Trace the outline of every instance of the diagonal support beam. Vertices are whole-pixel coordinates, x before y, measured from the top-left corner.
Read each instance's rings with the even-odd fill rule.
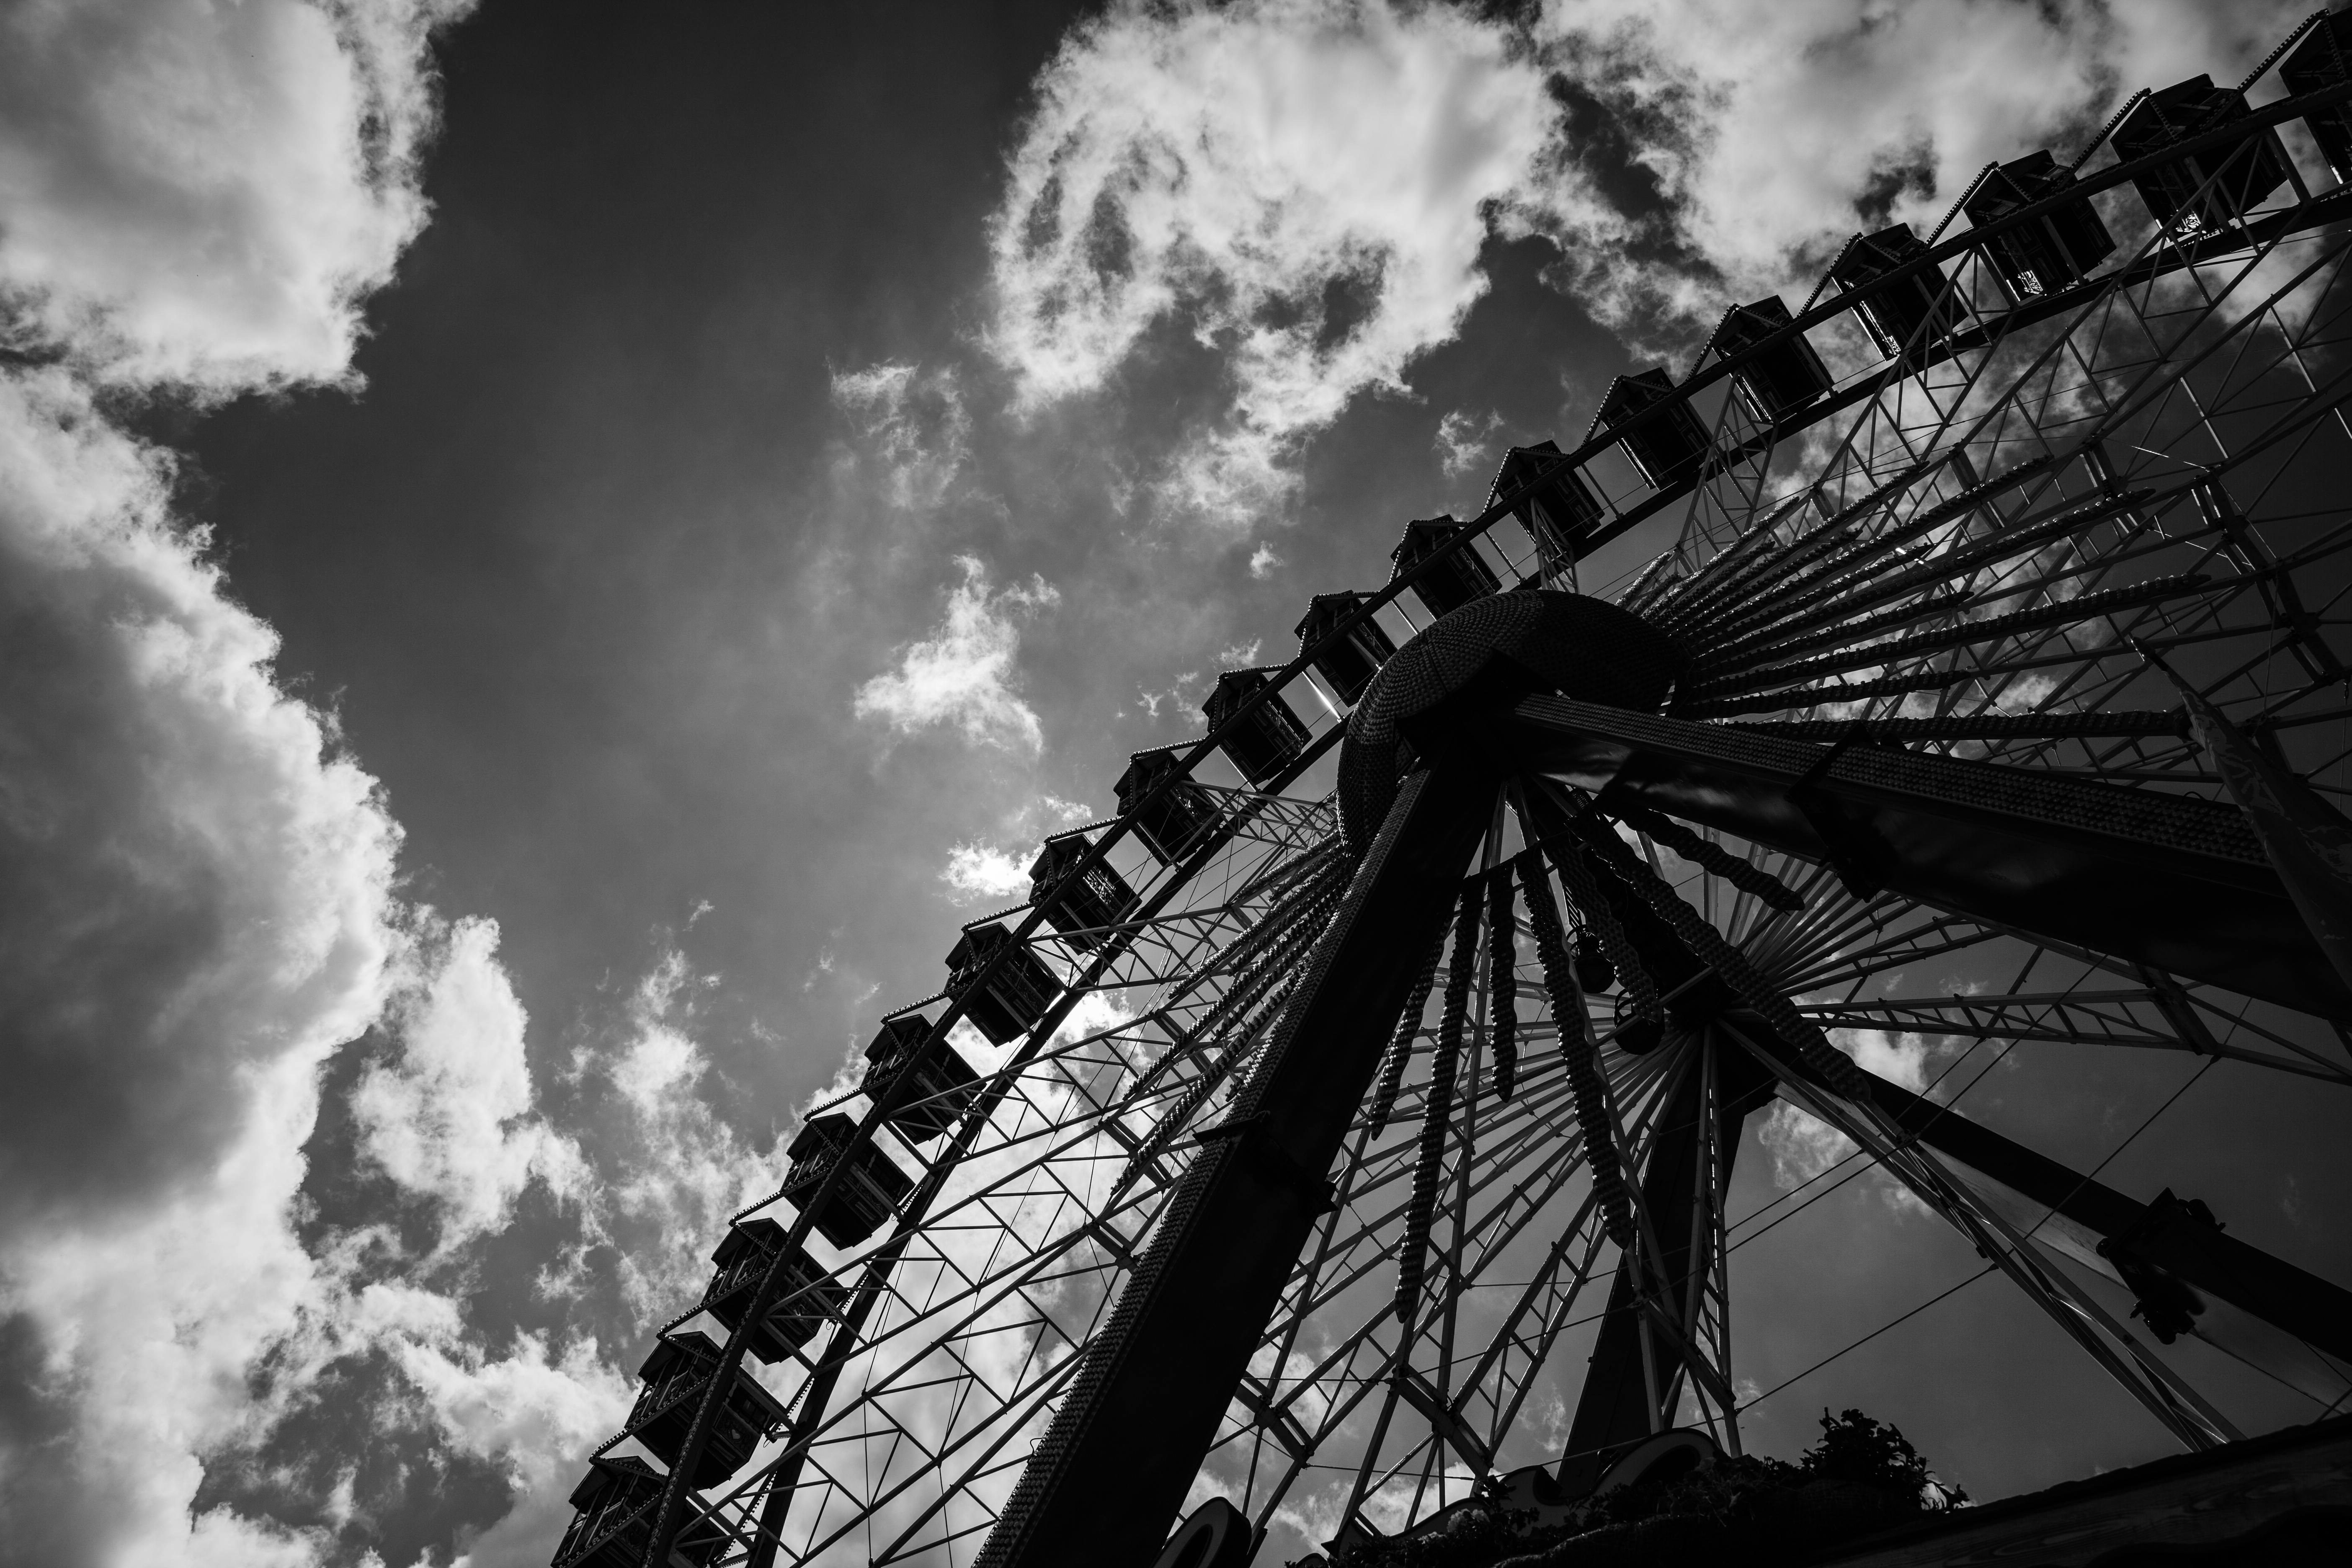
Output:
[[[1862,1072],[1870,1099],[1896,1126],[1952,1161],[1988,1176],[2100,1237],[2107,1256],[2122,1254],[2237,1306],[2331,1355],[2352,1362],[2352,1293],[2226,1234],[2168,1194],[2145,1205],[1873,1073]]]
[[[1643,1207],[1655,1217],[1662,1247],[1648,1269],[1681,1300],[1714,1266],[1711,1255],[1694,1256],[1692,1215],[1714,1198],[1696,1186],[1705,1101],[1709,1093],[1733,1105],[1732,1124],[1771,1098],[1772,1079],[1738,1055],[1718,1058],[1694,1041],[1685,1047],[1697,1058],[1664,1111],[1642,1175]],[[1618,1448],[1651,1435],[1671,1414],[1658,1409],[1644,1373],[1641,1272],[1631,1257],[1621,1261],[1575,1410],[1558,1476],[1566,1496],[1588,1495]],[[1680,1313],[1682,1339],[1696,1340],[1696,1322]],[[1737,1135],[1725,1138],[1722,1156],[1727,1163],[1738,1149]]]
[[[2326,1018],[2352,1019],[2352,994],[2311,934],[2241,811],[2227,804],[1864,742],[1822,745],[1551,697],[1532,697],[1484,724],[1487,745],[1560,781],[1665,812],[1837,869],[1851,887],[1890,889],[1941,909],[2141,963]]]
[[[1323,938],[1259,1068],[1236,1098],[1229,1121],[1243,1131],[1202,1147],[1161,1213],[1152,1240],[981,1552],[979,1568],[1074,1568],[1148,1563],[1162,1543],[1317,1219],[1331,1202],[1327,1175],[1361,1103],[1420,963],[1450,911],[1467,862],[1488,825],[1498,781],[1466,748],[1450,748],[1443,760],[1406,780]]]
[[[1937,1103],[1856,1066],[1853,1070],[1865,1100],[1899,1140],[1924,1145],[1952,1163],[1979,1173],[2078,1226],[2097,1242],[2100,1255],[2116,1262],[2136,1292],[2145,1289],[2150,1269],[2220,1299],[2340,1360],[2352,1361],[2352,1292],[2226,1234],[2196,1206],[2178,1200],[2168,1191],[2146,1205]],[[1792,1047],[1753,1014],[1735,1013],[1738,1037],[1820,1095],[1837,1095]]]
[[[2144,1206],[1957,1113],[1865,1071],[1817,1041],[1815,1049],[1802,1049],[1780,1026],[1800,1022],[1785,1003],[1738,981],[1737,957],[1710,928],[1693,921],[1679,924],[1675,943],[1688,961],[1708,963],[1740,990],[1740,1000],[1716,1018],[1733,1039],[1892,1167],[1910,1171],[1904,1178],[1985,1248],[1987,1224],[2006,1234],[2021,1256],[1999,1262],[2030,1289],[2042,1272],[2021,1257],[2026,1240],[1989,1212],[1979,1220],[1954,1206],[1959,1193],[1927,1160],[1919,1171],[1918,1144],[1977,1171],[2083,1228],[2138,1296],[2151,1326],[2168,1342],[2198,1310],[2179,1286],[2202,1289],[2334,1355],[2352,1347],[2352,1294],[2221,1234],[2201,1207],[2164,1195]],[[2140,1378],[2086,1331],[2090,1321],[2127,1347],[2129,1337],[2080,1292],[2062,1286],[2072,1313],[2053,1298],[2043,1303],[2166,1421],[2191,1441],[2234,1435],[2168,1371],[2131,1349]],[[1654,880],[1645,889],[1671,910],[1682,909],[1672,891]]]

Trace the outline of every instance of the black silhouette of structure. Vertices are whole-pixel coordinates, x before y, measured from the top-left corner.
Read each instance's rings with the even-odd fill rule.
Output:
[[[1342,592],[1315,596],[1296,630],[1303,652],[1313,649],[1309,663],[1341,703],[1353,704],[1395,650],[1395,645],[1376,619],[1356,617],[1365,602],[1362,595]]]
[[[1222,748],[1245,781],[1254,786],[1263,786],[1281,777],[1310,743],[1311,732],[1277,690],[1279,669],[1250,668],[1221,674],[1202,710],[1210,729],[1222,733]]]
[[[1929,247],[1906,224],[1897,224],[1875,233],[1855,237],[1830,268],[1830,280],[1853,300],[1854,316],[1880,353],[1896,362],[1942,346],[1965,325],[1966,301],[1937,263]]]
[[[1621,426],[1627,426],[1620,446],[1643,482],[1654,489],[1673,482],[1685,472],[1695,471],[1708,449],[1707,433],[1685,399],[1677,398],[1670,376],[1662,366],[1616,378],[1606,391],[1586,439],[1588,446],[1596,435]]]
[[[1745,357],[1732,383],[1750,417],[1767,426],[1795,414],[1832,390],[1833,382],[1817,353],[1801,334],[1775,338],[1794,321],[1784,303],[1775,296],[1728,309],[1707,343],[1706,355],[1724,360]]]
[[[1500,590],[1500,584],[1493,569],[1475,551],[1447,548],[1472,531],[1450,516],[1411,522],[1391,557],[1395,566],[1392,582],[1405,584],[1431,616],[1440,616]]]
[[[1108,864],[1099,861],[1080,868],[1093,845],[1081,829],[1047,837],[1031,868],[1032,905],[1045,910],[1048,920],[1077,948],[1090,952],[1099,947],[1114,926],[1137,906],[1137,895],[1128,882]]]
[[[1318,1552],[1340,1561],[1374,1536],[1374,1498],[1426,1530],[1483,1474],[1560,1507],[1679,1427],[1739,1450],[1727,1190],[1745,1120],[1776,1100],[1803,1107],[1941,1218],[2189,1454],[2173,1468],[1986,1513],[1968,1528],[2092,1531],[2106,1551],[2203,1549],[2150,1521],[2146,1497],[2228,1492],[2233,1542],[2307,1526],[2297,1507],[2347,1507],[2340,1426],[2249,1441],[2173,1347],[2203,1340],[2326,1403],[2352,1390],[2352,1292],[2246,1243],[2194,1195],[2114,1187],[1985,1126],[1961,1090],[1926,1097],[1862,1069],[1830,1032],[1928,1033],[1989,1054],[2059,1046],[2189,1061],[2331,1096],[2352,1088],[2352,896],[2335,858],[2352,764],[2322,740],[2344,704],[2352,370],[2352,30],[2333,15],[2304,25],[2240,88],[2199,79],[2129,100],[2090,147],[1990,167],[1939,228],[1858,235],[1801,310],[1771,298],[1730,307],[1690,371],[1620,376],[1581,444],[1513,448],[1478,516],[1411,522],[1384,586],[1316,596],[1290,662],[1220,678],[1199,741],[1137,753],[1116,784],[1117,818],[1045,841],[1025,905],[964,929],[942,993],[887,1017],[857,1093],[807,1115],[780,1194],[735,1219],[707,1293],[659,1332],[629,1425],[593,1455],[554,1565],[979,1563],[985,1568],[1247,1562],[1279,1510],[1306,1503],[1342,1522]],[[1200,1480],[1225,1500],[1170,1537]],[[1559,1438],[1535,1414],[1554,1394],[1569,1410]]]

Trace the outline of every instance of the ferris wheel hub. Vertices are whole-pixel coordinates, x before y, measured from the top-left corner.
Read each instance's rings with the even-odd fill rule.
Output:
[[[1601,600],[1562,591],[1527,589],[1481,597],[1437,619],[1386,661],[1349,717],[1339,766],[1338,796],[1343,831],[1351,854],[1362,856],[1394,801],[1399,778],[1410,770],[1442,718],[1510,704],[1539,691],[1651,713],[1662,707],[1689,657],[1675,638],[1629,610]]]

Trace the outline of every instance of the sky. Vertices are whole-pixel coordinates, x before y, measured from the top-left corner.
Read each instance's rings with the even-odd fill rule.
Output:
[[[1106,814],[1127,752],[1189,737],[1218,669],[1283,658],[1310,595],[1379,584],[1407,519],[1475,512],[1507,444],[1580,437],[1612,375],[1689,355],[1727,302],[1804,292],[1849,233],[1895,218],[1929,226],[1985,161],[2079,140],[2133,87],[2241,74],[2300,14],[2284,4],[1585,0],[1518,7],[1337,4],[617,7],[572,0],[0,0],[0,1044],[12,1092],[0,1101],[0,1557],[51,1564],[543,1563],[586,1448],[616,1426],[652,1330],[692,1289],[729,1211],[772,1188],[795,1116],[892,1005],[932,993],[960,922],[1020,899],[1040,836]],[[1852,1369],[1938,1465],[1985,1497],[2162,1453],[2160,1433],[2091,1385],[2034,1322],[1966,1297],[1939,1345],[1895,1339]],[[1768,1301],[1831,1269],[1857,1312],[1908,1305],[1951,1259],[1927,1222],[1860,1188],[1755,1279]],[[2240,1232],[2326,1273],[2342,1243],[2305,1212],[2317,1168],[2259,1189]],[[2057,1089],[2010,1111],[2055,1155],[2095,1161],[2155,1084],[2095,1115]],[[2261,1117],[2300,1116],[2217,1080],[2199,1103],[2212,1182]],[[1793,1453],[1813,1415],[1759,1415],[1759,1444]],[[2176,1176],[2125,1162],[2108,1179],[2150,1191]]]

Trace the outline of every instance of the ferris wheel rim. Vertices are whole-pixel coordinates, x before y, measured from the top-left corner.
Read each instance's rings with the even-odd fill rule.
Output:
[[[1464,525],[1436,551],[1409,570],[1402,570],[1381,591],[1362,598],[1348,616],[1344,616],[1316,643],[1309,647],[1303,637],[1300,655],[1221,720],[1212,724],[1209,733],[1183,752],[1176,768],[1168,773],[1152,791],[1135,803],[1135,808],[1114,819],[1090,845],[1085,858],[1069,874],[1076,879],[1096,866],[1105,864],[1109,851],[1128,831],[1130,821],[1145,808],[1191,775],[1197,766],[1241,729],[1258,708],[1276,699],[1274,693],[1283,685],[1304,678],[1306,671],[1314,667],[1316,656],[1336,646],[1351,629],[1368,623],[1373,615],[1424,578],[1454,554],[1471,552],[1473,544],[1506,516],[1517,515],[1522,509],[1538,500],[1562,472],[1574,472],[1579,467],[1650,425],[1661,423],[1670,416],[1672,407],[1686,406],[1691,399],[1713,384],[1737,378],[1741,367],[1756,363],[1768,352],[1789,342],[1796,341],[1810,325],[1818,325],[1853,305],[1842,296],[1816,310],[1810,307],[1779,333],[1736,354],[1722,357],[1713,365],[1701,364],[1678,390],[1678,400],[1674,405],[1656,405],[1596,431],[1576,452],[1560,456],[1559,461],[1540,463],[1514,488],[1507,491],[1500,478],[1481,515],[1470,524]],[[1900,384],[1914,377],[1924,376],[1938,364],[1957,358],[1976,347],[1998,348],[2000,338],[1988,327],[1985,331],[1986,343],[1973,343],[1951,338],[1939,344],[1925,345],[1916,358],[1905,353],[1893,356],[1875,383],[1866,389],[1859,383],[1838,395],[1844,402],[1825,399],[1813,406],[1806,424],[1832,417],[1862,402],[1865,390],[1874,396],[1889,385]],[[2122,270],[2096,279],[2087,279],[2070,297],[2063,292],[2031,307],[2021,306],[2011,312],[2002,330],[2029,329],[2065,317],[2067,311],[2074,311],[2077,320],[2088,317],[2103,300],[2112,299],[2138,285],[2152,286],[2159,280],[2159,271],[2152,267],[2147,269],[2147,278],[2126,277]],[[1715,469],[1703,465],[1699,471],[1675,485],[1664,486],[1639,505],[1616,513],[1610,525],[1615,531],[1607,537],[1617,537],[1683,496],[1689,495],[1692,504],[1691,519],[1685,522],[1685,536],[1695,524],[1702,492],[1709,479],[1718,477]],[[2297,207],[2264,220],[2275,232],[2266,236],[2274,240],[2298,231],[2297,225],[2305,229],[2333,222],[2347,212],[2352,212],[2352,189],[2340,189],[2326,195],[2307,199]],[[1906,269],[1889,274],[1866,288],[1883,293],[1899,287],[1905,280],[1942,266],[1943,262],[1968,252],[1972,245],[1982,243],[1982,226],[1953,240],[1929,245],[1927,256],[1906,264]],[[2258,130],[2327,107],[2352,97],[2352,81],[2314,93],[2291,98],[2255,110],[2252,128]],[[1111,961],[1108,955],[1087,973],[1087,982],[1067,987],[1068,995],[1060,1011],[1041,1021],[1030,1034],[1023,1047],[1034,1057],[1059,1026],[1091,983],[1106,972]],[[1626,597],[1643,602],[1644,609],[1660,602],[1661,595],[1670,599],[1677,583],[1690,580],[1675,573],[1659,571],[1654,564],[1653,573],[1633,584]],[[2171,148],[2162,154],[2151,153],[2135,164],[2120,162],[2084,182],[2087,188],[2105,189],[2118,185],[2134,177],[2134,174],[2164,156],[2177,156],[2187,142]],[[873,1100],[855,1136],[871,1142],[888,1122],[890,1111],[901,1108],[889,1104],[894,1089]],[[1162,901],[1154,910],[1164,908],[1166,900],[1176,898],[1205,869],[1218,847],[1212,845],[1202,847],[1200,857],[1162,889]],[[958,1019],[962,998],[952,995],[922,1049],[928,1051],[940,1047]],[[797,1246],[806,1237],[814,1210],[825,1201],[831,1187],[821,1183],[795,1220],[789,1246]],[[999,962],[1021,942],[1031,940],[1040,930],[1045,912],[1042,900],[1027,912],[1013,940],[993,962]],[[1293,778],[1305,772],[1340,734],[1340,726],[1328,727],[1287,776]],[[1932,453],[1912,470],[1883,480],[1883,489],[1891,490],[1916,482],[1938,463],[1937,454]],[[2200,237],[2191,245],[2173,247],[2182,267],[2191,268],[2215,248],[2209,238]],[[2242,126],[2239,130],[2219,127],[2204,134],[2198,145],[2209,143],[2218,148],[2233,137],[2242,137],[2248,133]],[[666,1486],[663,1507],[666,1514],[676,1511],[672,1505],[688,1506],[683,1488],[674,1483]],[[2333,1076],[2341,1080],[2345,1069],[2326,1064],[2334,1068],[2333,1075],[2318,1072],[2315,1059],[2304,1069],[2295,1068],[2280,1059],[2266,1059],[2256,1065],[2309,1071],[2315,1076]],[[2032,220],[2040,212],[2066,198],[2053,195],[2039,206],[2002,221],[2012,226]],[[2077,443],[2071,456],[2052,453],[2041,459],[2045,468],[2053,463],[2060,467],[2077,458],[2091,438]],[[1982,501],[1984,488],[2005,481],[2010,476],[1998,473],[1966,488],[1961,500],[1973,493]],[[959,1149],[927,1175],[927,1179],[961,1163],[968,1152],[968,1145]],[[2313,387],[2311,404],[2323,415],[2344,400],[2341,395],[2323,403],[2319,388]],[[2009,931],[1973,938],[1979,942],[2003,940],[2036,941],[2021,931]],[[1350,1166],[1361,1159],[1375,1130],[1366,1127],[1355,1155],[1350,1156]],[[824,1363],[841,1364],[856,1352],[854,1334],[851,1344],[840,1358],[828,1352]],[[2261,243],[2266,237],[2251,225],[2235,239]],[[2194,483],[2185,481],[2177,487],[2172,498],[2176,505],[2195,489]],[[895,1235],[866,1255],[870,1258],[880,1258],[900,1238]],[[845,1157],[825,1178],[827,1184],[837,1179],[849,1163]],[[1882,491],[1876,490],[1853,505],[1853,510],[1866,510]],[[1892,725],[1906,721],[1903,717],[1880,717],[1864,721]],[[2100,676],[2110,694],[2122,689],[2128,681],[2114,681]],[[1744,934],[1743,939],[1754,936],[1770,927],[1770,917],[1767,917],[1759,926]],[[740,1483],[730,1497],[760,1483],[758,1476]],[[1627,1074],[1629,1090],[1639,1090],[1643,1085],[1633,1080],[1643,1078],[1638,1072]],[[1607,542],[1598,530],[1587,542],[1589,550]],[[2149,402],[2166,395],[2168,387],[2157,386],[2148,393]],[[1656,556],[1655,563],[1664,563],[1679,553],[1679,547]],[[919,1229],[923,1221],[909,1214],[908,1233]],[[1645,1071],[1654,1079],[1666,1069],[1654,1062]],[[1337,1229],[1337,1215],[1335,1212],[1331,1229],[1324,1231],[1326,1247]],[[1782,725],[1821,722],[1800,718],[1779,721]],[[1784,434],[1777,420],[1768,435],[1779,440]],[[1803,704],[1789,709],[1759,710],[1762,712],[1803,712]],[[804,1454],[814,1443],[815,1434],[812,1434],[798,1445]],[[1018,1072],[1018,1064],[1008,1064],[996,1077]],[[2021,715],[1999,713],[1989,708],[1981,711],[1998,718],[2013,718]],[[842,1274],[854,1273],[856,1258],[840,1268]],[[1306,1320],[1303,1316],[1292,1321],[1292,1339]],[[1040,1392],[1034,1408],[1041,1410],[1048,1394]],[[665,1333],[688,1321],[682,1317],[665,1327]],[[1263,1428],[1256,1428],[1253,1441],[1263,1441],[1266,1435]],[[1021,1428],[1017,1423],[1007,1428],[1007,1440]],[[1936,718],[1919,721],[1927,722],[1945,721],[1941,709]],[[2316,271],[2326,257],[2306,269],[2306,275]],[[1186,1114],[1198,1110],[1206,1100],[1194,1102]],[[2346,376],[2340,375],[2328,390],[2346,384]],[[655,1541],[662,1539],[662,1530],[658,1523],[653,1533]],[[1542,1084],[1539,1073],[1529,1081],[1532,1088]],[[1695,561],[1693,569],[1705,568],[1706,560]],[[733,1340],[740,1335],[730,1336],[730,1353],[737,1352]],[[2217,237],[2221,241],[2232,241],[2233,236],[2226,234]],[[1277,1360],[1277,1371],[1287,1354],[1286,1349]],[[1878,1154],[1872,1152],[1870,1163],[1880,1163]],[[735,1217],[740,1220],[755,1211],[748,1210]],[[1139,916],[1139,922],[1148,921],[1153,915]],[[1075,1367],[1076,1359],[1074,1355],[1066,1364]],[[2221,1060],[2222,1053],[2216,1053],[2210,1060]],[[1988,412],[1983,420],[1990,421],[1993,415]],[[1774,520],[1767,518],[1765,526],[1770,526]],[[770,1460],[771,1470],[779,1460]],[[2156,498],[2141,496],[2143,502]],[[701,1505],[694,1504],[689,1507],[698,1510]],[[1914,905],[1920,909],[1930,909],[1926,905]],[[2325,648],[2325,638],[2320,638],[2320,646]],[[1854,1016],[1849,1012],[1837,1016]],[[1546,1091],[1537,1087],[1538,1095]]]

